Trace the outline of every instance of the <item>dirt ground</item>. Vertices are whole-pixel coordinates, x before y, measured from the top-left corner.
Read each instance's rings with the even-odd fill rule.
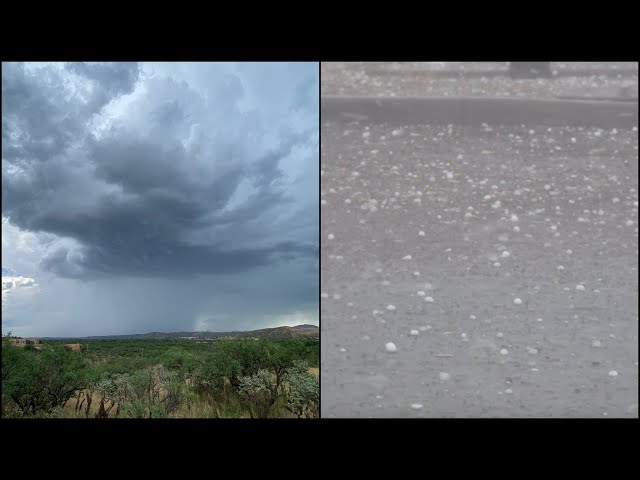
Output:
[[[324,123],[321,134],[321,213],[322,417],[638,417],[638,193],[637,131],[558,128],[406,126]],[[391,354],[385,348],[392,341],[398,350]]]

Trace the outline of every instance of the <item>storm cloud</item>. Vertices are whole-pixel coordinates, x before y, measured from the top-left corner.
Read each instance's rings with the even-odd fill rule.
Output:
[[[290,271],[305,288],[291,299],[299,305],[284,307],[287,295],[281,292],[278,310],[283,316],[310,309],[317,300],[318,213],[318,63],[202,64],[68,63],[40,64],[4,63],[2,70],[2,179],[3,265],[18,265],[27,253],[15,242],[5,245],[4,237],[12,227],[16,239],[33,234],[37,247],[30,249],[31,275],[90,282],[101,281],[113,285],[127,279],[225,284],[225,276],[249,275],[253,272]]]

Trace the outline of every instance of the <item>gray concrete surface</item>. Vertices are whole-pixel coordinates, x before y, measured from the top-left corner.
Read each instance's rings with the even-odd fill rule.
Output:
[[[321,120],[356,120],[372,122],[384,122],[392,124],[429,123],[470,125],[485,123],[499,125],[516,125],[525,124],[556,126],[594,126],[604,128],[631,128],[638,123],[638,103],[593,100],[589,101],[583,100],[531,99],[490,97],[467,98],[463,97],[448,98],[440,97],[379,98],[373,97],[323,96],[321,100]]]
[[[321,128],[321,373],[322,417],[638,417],[638,194],[637,129],[610,129],[558,127],[513,127],[367,124],[324,121]],[[384,350],[389,341],[398,347],[394,354]]]

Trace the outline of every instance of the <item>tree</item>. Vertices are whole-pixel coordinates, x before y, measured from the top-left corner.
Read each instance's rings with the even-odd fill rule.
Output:
[[[226,378],[235,390],[239,390],[241,377],[254,375],[262,368],[268,368],[268,356],[266,352],[266,344],[264,340],[258,341],[238,339],[215,342],[213,351],[206,355],[198,373],[198,387],[204,390],[211,391],[224,389]]]
[[[193,354],[178,346],[171,347],[162,355],[161,360],[162,364],[169,370],[177,372],[182,379],[191,378],[195,368],[195,359]]]
[[[77,352],[70,352],[59,346],[52,346],[42,351],[24,351],[18,358],[17,366],[10,375],[9,379],[3,382],[3,393],[6,384],[11,399],[18,407],[24,415],[35,415],[39,413],[50,414],[56,408],[60,408],[79,390],[86,388],[90,383],[92,369],[86,360]]]
[[[4,416],[7,407],[11,401],[12,393],[16,387],[16,383],[17,377],[21,369],[24,368],[25,357],[25,353],[22,348],[12,345],[10,339],[10,331],[2,339],[2,411]]]

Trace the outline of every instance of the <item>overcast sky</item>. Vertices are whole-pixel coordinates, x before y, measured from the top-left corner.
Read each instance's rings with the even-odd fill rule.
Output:
[[[2,329],[22,336],[73,336],[189,330],[247,330],[281,325],[318,324],[319,72],[318,63],[78,63],[32,64],[2,63]]]

